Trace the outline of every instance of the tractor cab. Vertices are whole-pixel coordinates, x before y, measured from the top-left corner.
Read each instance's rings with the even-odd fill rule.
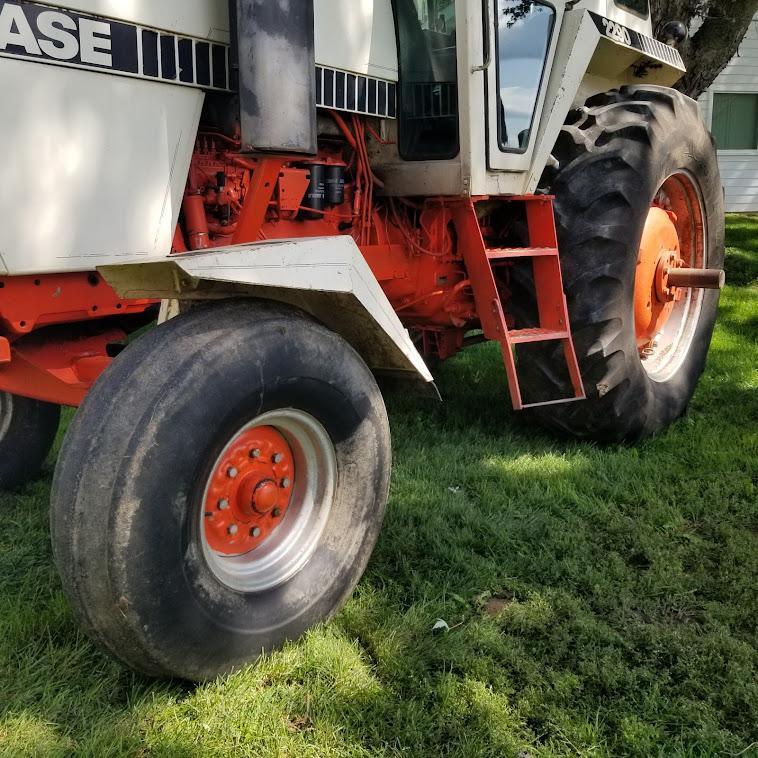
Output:
[[[685,70],[677,52],[653,39],[648,0],[585,0],[579,3],[513,0],[489,0],[482,4],[448,0],[393,0],[397,52],[398,99],[397,117],[385,123],[389,143],[376,153],[377,168],[381,170],[389,192],[401,194],[524,194],[536,191],[544,168],[551,163],[551,150],[570,109],[584,102],[588,97],[622,83],[672,85]]]

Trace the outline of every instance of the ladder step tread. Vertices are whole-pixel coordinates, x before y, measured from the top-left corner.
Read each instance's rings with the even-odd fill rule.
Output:
[[[565,340],[569,339],[570,335],[568,331],[559,331],[537,328],[514,330],[509,330],[508,335],[508,341],[514,344],[521,344],[537,342],[541,342]]]
[[[534,408],[552,406],[562,404],[582,401],[587,399],[583,393],[582,395],[568,398],[545,402],[526,404],[522,405],[523,410]]]
[[[555,257],[559,256],[559,249],[552,247],[528,247],[526,248],[492,248],[486,250],[487,258],[491,261],[505,260],[518,258]]]

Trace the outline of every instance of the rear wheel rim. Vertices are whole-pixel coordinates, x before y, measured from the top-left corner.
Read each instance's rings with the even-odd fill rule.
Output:
[[[648,376],[654,381],[661,383],[667,382],[679,371],[689,355],[700,319],[705,296],[704,290],[692,288],[672,288],[667,285],[667,271],[672,267],[707,268],[707,234],[703,199],[696,180],[690,172],[682,170],[671,175],[662,185],[650,210],[638,259],[635,283],[635,325],[641,362]]]
[[[295,409],[281,409],[264,414],[240,429],[232,438],[215,461],[205,485],[200,513],[200,540],[206,564],[221,583],[234,590],[245,593],[264,592],[287,582],[309,562],[317,548],[329,517],[336,485],[336,455],[333,443],[323,426],[311,415]]]

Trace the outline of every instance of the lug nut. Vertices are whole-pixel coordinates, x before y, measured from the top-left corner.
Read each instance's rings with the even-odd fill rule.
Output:
[[[280,517],[282,512],[280,508],[274,508],[272,512],[272,516],[275,518],[279,518]]]
[[[253,538],[257,538],[259,537],[261,533],[261,529],[257,527],[255,527],[250,530],[250,533]]]
[[[222,510],[227,510],[230,506],[229,502],[227,499],[223,499],[218,502],[218,509],[224,511]]]
[[[238,471],[235,467],[232,467],[227,470],[228,477],[233,479],[237,477],[239,472]]]
[[[273,457],[272,459],[274,464],[278,464],[282,462],[284,456],[280,453],[276,453]]]
[[[289,488],[291,483],[289,479],[288,478],[284,478],[281,482],[281,486],[284,490],[285,489]]]
[[[257,449],[252,449],[250,452],[250,457],[256,459],[254,458],[259,458],[261,455],[261,450],[256,448]]]
[[[228,527],[228,530],[227,530],[230,535],[234,535],[238,534],[239,528],[236,524],[233,524]]]

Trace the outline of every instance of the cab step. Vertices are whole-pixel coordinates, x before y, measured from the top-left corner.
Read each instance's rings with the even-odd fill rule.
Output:
[[[529,247],[488,248],[485,244],[474,203],[461,204],[456,211],[455,220],[485,339],[500,342],[508,379],[510,395],[515,410],[579,401],[586,398],[570,328],[567,304],[563,286],[552,199],[548,196],[527,196],[509,199],[505,202],[519,202],[525,204],[530,240]],[[515,350],[518,345],[543,343],[562,342],[563,354],[573,390],[572,396],[546,402],[524,403],[517,370]],[[493,267],[520,259],[533,261],[535,292],[540,321],[535,327],[509,330]]]

